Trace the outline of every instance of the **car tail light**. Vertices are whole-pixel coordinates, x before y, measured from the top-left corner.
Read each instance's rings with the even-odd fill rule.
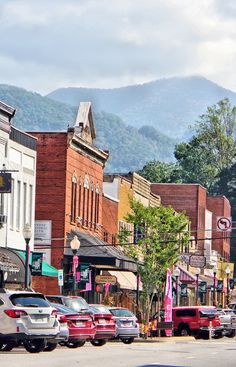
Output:
[[[66,316],[61,316],[59,320],[60,323],[67,323],[68,320],[67,320]]]
[[[4,310],[4,311],[9,317],[14,318],[21,318],[19,317],[23,316],[28,314],[23,310],[17,310],[11,309],[9,310]]]
[[[53,309],[51,315],[57,317],[57,312],[59,312],[55,309]]]

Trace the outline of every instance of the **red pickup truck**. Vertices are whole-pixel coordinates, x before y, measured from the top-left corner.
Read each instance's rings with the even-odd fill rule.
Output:
[[[196,338],[208,339],[211,331],[211,336],[214,338],[221,338],[223,335],[223,328],[221,325],[219,317],[217,313],[217,309],[212,306],[186,306],[182,307],[173,307],[173,315],[174,335],[192,335]]]

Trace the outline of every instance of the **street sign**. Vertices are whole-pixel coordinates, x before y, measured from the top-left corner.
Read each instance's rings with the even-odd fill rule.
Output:
[[[98,275],[95,277],[95,281],[97,284],[102,283],[100,284],[105,283],[115,284],[117,283],[117,279],[116,276],[102,275]]]
[[[231,217],[217,217],[217,231],[222,231],[224,232],[231,231],[232,227],[232,221]]]
[[[206,264],[206,257],[202,255],[191,255],[189,258],[189,265],[193,267],[199,268],[203,268]]]
[[[58,284],[59,286],[63,286],[64,282],[64,276],[63,269],[59,269],[58,272]]]

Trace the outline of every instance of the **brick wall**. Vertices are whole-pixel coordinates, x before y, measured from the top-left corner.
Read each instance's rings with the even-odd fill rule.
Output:
[[[105,196],[103,196],[102,211],[102,218],[103,230],[108,233],[108,242],[112,244],[112,235],[116,235],[118,232],[118,202],[111,199]]]
[[[230,254],[230,239],[225,238],[230,236],[230,232],[223,232],[217,231],[217,217],[230,217],[231,215],[231,207],[228,199],[224,196],[208,196],[207,199],[207,208],[213,213],[212,218],[212,228],[213,230],[212,235],[213,239],[212,240],[212,249],[218,251],[221,255],[223,257],[228,260],[229,260]]]

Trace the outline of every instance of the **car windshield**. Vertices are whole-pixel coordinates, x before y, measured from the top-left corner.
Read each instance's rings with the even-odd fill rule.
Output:
[[[60,313],[67,314],[75,313],[76,312],[72,309],[66,306],[59,304],[54,304],[53,302],[52,307],[53,307],[57,309]]]
[[[207,309],[205,310],[200,310],[200,317],[215,317],[216,315],[216,310],[214,309]]]
[[[127,309],[110,309],[110,312],[114,315],[112,316],[121,317],[134,317],[133,313]]]
[[[11,296],[10,299],[13,305],[17,306],[32,307],[51,307],[49,303],[49,302],[46,301],[43,295],[37,294],[15,294]]]
[[[89,306],[87,302],[82,298],[66,298],[65,301],[66,306],[75,311],[88,310],[89,308]]]
[[[111,313],[105,306],[95,305],[96,306],[91,305],[90,308],[94,313],[100,313],[107,314],[111,314]]]

